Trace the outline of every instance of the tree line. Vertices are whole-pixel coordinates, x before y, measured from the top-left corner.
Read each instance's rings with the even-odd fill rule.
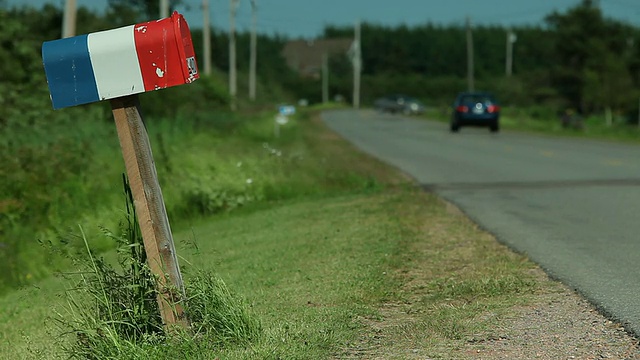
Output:
[[[556,108],[571,108],[584,113],[602,112],[608,109],[621,113],[636,111],[640,87],[640,30],[635,26],[605,17],[599,7],[591,0],[585,0],[567,11],[550,13],[540,26],[517,26],[510,29],[499,25],[473,27],[475,75],[477,88],[495,92],[505,103],[523,106],[540,105]],[[366,22],[362,26],[363,72],[363,99],[366,103],[388,92],[407,92],[428,102],[443,103],[466,88],[467,64],[465,25],[440,25],[431,23],[415,26],[384,26]],[[22,7],[2,11],[0,58],[4,76],[0,83],[24,83],[40,72],[39,48],[42,41],[58,38],[62,19],[61,9],[46,4],[42,9]],[[284,46],[289,39],[285,36],[260,34],[258,44],[258,75],[261,81],[269,86],[283,86],[294,97],[305,97],[313,102],[320,100],[319,79],[301,79],[289,70],[281,54]],[[105,14],[94,13],[81,7],[78,14],[78,33],[92,32],[157,17],[157,0],[110,0]],[[349,98],[351,65],[346,55],[331,56],[330,92]],[[228,68],[228,33],[222,29],[212,29],[212,57],[214,65],[223,77]],[[238,69],[242,74],[249,66],[249,33],[237,33]],[[505,75],[506,43],[510,30],[517,35],[513,48],[513,76]],[[353,38],[353,28],[327,25],[322,36],[326,38]],[[191,29],[197,54],[202,54],[202,29]]]
[[[481,89],[497,92],[505,102],[524,106],[540,104],[556,108],[570,108],[583,113],[601,112],[609,109],[621,113],[637,111],[640,85],[640,30],[635,26],[605,17],[599,7],[592,0],[584,0],[576,6],[563,13],[555,12],[548,15],[540,26],[524,26],[508,28],[501,26],[474,26],[472,30],[474,45],[475,76]],[[373,79],[387,78],[386,85],[394,91],[403,91],[403,87],[426,100],[439,98],[442,93],[452,99],[452,93],[467,88],[464,79],[467,75],[466,27],[461,25],[446,26],[429,23],[413,27],[404,26],[392,27],[364,23],[362,30],[362,43],[364,66],[364,76]],[[507,36],[511,30],[518,38],[513,47],[513,76],[507,78],[505,69]],[[353,28],[328,26],[323,36],[331,38],[352,36]],[[380,95],[385,89],[381,88],[370,89],[372,97]]]

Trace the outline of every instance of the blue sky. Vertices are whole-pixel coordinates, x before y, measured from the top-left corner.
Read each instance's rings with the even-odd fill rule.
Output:
[[[466,16],[470,16],[474,24],[500,24],[504,25],[531,24],[541,24],[544,16],[555,10],[562,11],[581,2],[578,0],[256,0],[259,8],[259,32],[270,34],[278,33],[292,37],[312,38],[321,34],[323,28],[326,24],[341,25],[351,25],[357,20],[387,25],[407,24],[408,26],[429,22],[441,24],[462,24]],[[640,26],[640,0],[600,0],[600,5],[606,16],[635,24]],[[212,25],[219,28],[228,28],[229,20],[229,0],[209,0]],[[185,17],[193,29],[202,25],[201,0],[182,0],[185,4],[178,9]],[[238,30],[249,30],[251,15],[250,0],[241,0],[237,16]],[[30,4],[38,7],[47,2],[63,7],[64,0],[8,0],[8,4]],[[100,10],[106,6],[107,0],[76,0],[78,5]]]

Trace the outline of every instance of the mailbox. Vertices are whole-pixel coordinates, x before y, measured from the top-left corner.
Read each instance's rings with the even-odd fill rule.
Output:
[[[42,55],[48,84],[54,109],[78,105],[140,93],[193,82],[199,77],[191,35],[187,23],[181,14],[174,12],[171,17],[167,18],[105,31],[45,42],[42,47]]]

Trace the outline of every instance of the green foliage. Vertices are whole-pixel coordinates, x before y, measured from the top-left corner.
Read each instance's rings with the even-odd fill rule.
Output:
[[[554,69],[554,83],[566,99],[571,103],[572,107],[588,113],[594,110],[600,111],[606,107],[625,108],[636,99],[633,89],[634,85],[631,80],[630,69],[633,48],[630,46],[638,34],[637,30],[628,25],[604,18],[601,9],[589,0],[583,0],[581,4],[572,8],[566,14],[554,13],[547,17],[547,22],[554,35],[556,65]]]
[[[163,118],[179,118],[186,117],[197,118],[209,115],[211,109],[219,109],[227,107],[230,99],[220,74],[217,73],[209,77],[203,77],[193,84],[189,86],[172,87],[158,91],[140,94],[140,99],[142,111],[144,116],[152,119]]]

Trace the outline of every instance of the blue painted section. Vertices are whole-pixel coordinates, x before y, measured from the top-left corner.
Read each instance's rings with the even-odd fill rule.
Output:
[[[42,45],[42,56],[54,110],[66,107],[100,101],[88,48],[87,35],[79,36],[46,42]]]

